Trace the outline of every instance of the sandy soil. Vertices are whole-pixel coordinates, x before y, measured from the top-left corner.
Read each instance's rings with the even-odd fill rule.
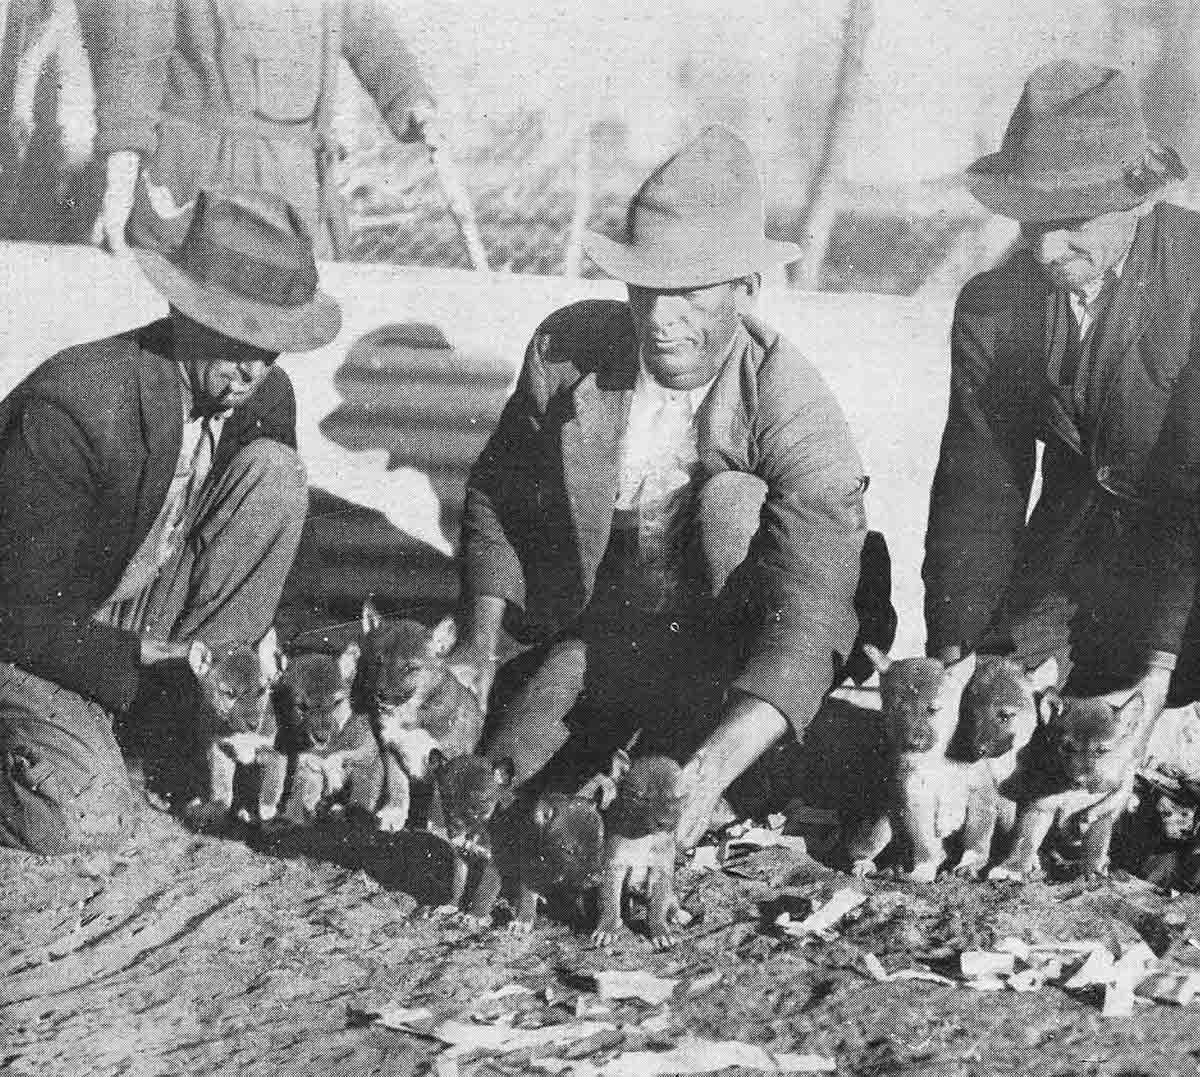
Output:
[[[527,938],[504,933],[502,909],[491,930],[435,920],[422,902],[439,902],[449,881],[449,862],[436,839],[417,833],[385,838],[333,822],[257,851],[238,834],[223,838],[191,834],[165,814],[148,809],[136,839],[118,855],[53,861],[0,852],[0,1072],[39,1075],[223,1073],[407,1074],[429,1072],[444,1045],[428,1034],[445,1017],[511,1020],[520,1029],[574,1023],[578,1015],[611,1026],[578,1043],[535,1053],[602,1063],[627,1051],[667,1049],[687,1036],[761,1044],[773,1052],[819,1055],[847,1074],[1195,1074],[1200,1053],[1200,1009],[1138,1003],[1132,1018],[1103,1018],[1098,990],[1071,993],[1050,984],[1033,993],[979,992],[961,983],[877,982],[865,954],[877,955],[887,972],[922,965],[957,976],[958,955],[1013,935],[1028,942],[1098,939],[1115,951],[1144,939],[1167,966],[1200,968],[1200,900],[1156,894],[1119,881],[1018,886],[943,881],[923,887],[883,878],[859,885],[790,850],[762,849],[727,872],[681,867],[677,880],[684,906],[697,916],[675,948],[658,954],[636,933],[607,950],[594,949],[585,931],[546,917]],[[829,940],[791,938],[772,926],[781,909],[797,913],[848,884],[870,895]],[[637,1000],[600,1004],[585,972],[636,968],[681,981],[672,999],[656,1007]],[[457,1059],[459,1073],[532,1073],[531,1051],[467,1053]],[[432,1011],[413,1033],[381,1026],[370,1017],[391,1005]],[[511,983],[532,989],[489,1000],[487,993]],[[444,1056],[438,1073],[454,1072]]]

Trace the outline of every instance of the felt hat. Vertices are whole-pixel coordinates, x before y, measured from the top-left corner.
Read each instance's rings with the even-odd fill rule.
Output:
[[[1123,71],[1062,60],[1037,67],[1028,78],[997,153],[984,156],[969,167],[966,178],[973,195],[992,212],[1027,223],[1042,223],[1080,218],[1091,219],[1109,212],[1133,209],[1165,185],[1183,179],[1187,172],[1175,151],[1153,142],[1147,131],[1137,87]]]
[[[170,304],[188,317],[224,335],[271,352],[302,352],[322,347],[335,338],[342,324],[338,301],[319,290],[312,241],[302,220],[292,207],[276,195],[257,189],[222,186],[200,189],[195,199],[186,233],[179,246],[166,253],[135,247],[135,254],[144,273]]]
[[[749,275],[767,266],[796,260],[802,251],[794,244],[766,239],[762,182],[745,141],[725,126],[712,125],[654,170],[630,202],[624,236],[614,239],[589,231],[583,244],[587,254],[607,275],[633,285],[664,290],[705,287]]]

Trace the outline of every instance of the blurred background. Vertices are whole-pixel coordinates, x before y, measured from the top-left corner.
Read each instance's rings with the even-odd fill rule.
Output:
[[[771,234],[802,243],[806,256],[786,272],[795,288],[906,294],[951,289],[1005,252],[1015,233],[1010,223],[989,218],[962,188],[960,172],[975,157],[996,148],[1025,76],[1036,63],[1064,54],[1123,66],[1141,78],[1156,131],[1200,174],[1200,0],[811,0],[805,4],[750,0],[729,7],[706,0],[607,0],[602,5],[553,0],[396,0],[396,17],[434,87],[492,270],[515,273],[589,276],[596,272],[578,248],[583,227],[619,228],[626,202],[650,167],[701,125],[718,119],[741,131],[758,153],[766,184]],[[0,0],[4,31],[0,68],[0,114],[32,108],[37,123],[28,150],[0,130],[0,238],[84,243],[98,205],[97,171],[91,158],[92,94],[89,64],[70,0]],[[350,206],[355,260],[454,268],[471,264],[424,148],[399,146],[384,132],[373,105],[347,68],[342,79],[336,131],[346,151],[339,180]],[[19,60],[53,9],[67,11],[67,25],[38,65],[35,85],[14,87]],[[1194,202],[1200,185],[1181,195]]]

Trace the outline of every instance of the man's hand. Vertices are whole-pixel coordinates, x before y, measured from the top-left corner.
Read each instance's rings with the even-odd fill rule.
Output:
[[[729,784],[758,759],[788,728],[787,720],[777,708],[763,700],[747,695],[735,695],[721,722],[698,752],[702,757],[695,779],[686,795],[676,835],[677,840],[685,849],[694,847],[709,827],[713,812]]]
[[[91,237],[92,243],[105,249],[118,256],[126,256],[130,253],[125,237],[125,228],[133,206],[140,161],[138,154],[132,151],[116,151],[108,155],[106,163],[106,181],[101,211],[94,224]]]
[[[476,695],[481,710],[486,713],[490,693],[496,674],[498,663],[497,656],[470,644],[455,647],[447,658],[447,665],[451,673]]]
[[[498,662],[497,649],[500,644],[503,618],[506,608],[505,600],[496,596],[480,595],[473,600],[467,614],[470,624],[469,634],[451,651],[446,663],[454,675],[476,694],[481,709],[486,713],[490,693],[496,674]]]
[[[151,666],[167,661],[186,660],[197,675],[201,675],[200,670],[205,670],[212,665],[213,656],[207,645],[202,640],[193,640],[189,642],[172,642],[143,637],[141,642],[140,665]]]
[[[439,122],[435,103],[427,98],[423,98],[414,103],[409,114],[411,131],[413,138],[423,142],[432,149],[443,149],[446,144],[445,135]]]

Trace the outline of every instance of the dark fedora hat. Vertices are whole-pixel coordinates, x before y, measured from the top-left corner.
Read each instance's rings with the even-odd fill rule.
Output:
[[[257,189],[223,186],[202,189],[196,194],[187,231],[180,245],[167,254],[135,247],[136,258],[150,281],[169,302],[186,316],[226,336],[272,352],[303,352],[321,347],[333,340],[341,328],[341,312],[336,300],[319,290],[317,269],[310,236],[296,211],[277,195]]]
[[[1135,208],[1164,186],[1183,179],[1187,172],[1175,151],[1155,143],[1148,135],[1136,86],[1120,70],[1062,60],[1037,67],[1028,78],[997,153],[980,158],[967,170],[967,182],[974,196],[992,212],[1024,222],[1037,223],[1075,218],[1094,218],[1110,212]]]
[[[700,288],[746,276],[767,266],[796,260],[802,251],[795,244],[768,240],[764,235],[763,187],[751,153],[741,138],[726,127],[713,124],[662,164],[645,181],[630,203],[624,235],[617,240],[589,231],[583,247],[591,259],[610,276],[633,285],[662,289]]]

